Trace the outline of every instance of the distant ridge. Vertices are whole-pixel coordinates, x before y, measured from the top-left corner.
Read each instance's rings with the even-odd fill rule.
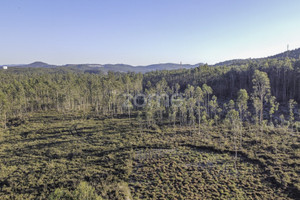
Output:
[[[16,67],[24,67],[39,68],[54,68],[58,66],[54,65],[50,65],[46,63],[38,61],[36,62],[34,62],[30,64],[25,65],[13,66]]]
[[[260,58],[238,59],[229,60],[221,62],[220,62],[214,65],[215,66],[230,65],[239,64],[245,64],[251,60],[256,60],[271,59],[282,59],[287,57],[295,59],[300,59],[300,48],[298,48],[296,49],[287,51],[271,56],[264,58]]]
[[[197,67],[204,64],[201,63],[193,65],[187,64],[164,63],[160,64],[155,64],[144,66],[134,66],[123,64],[103,64],[105,65],[97,64],[78,64],[56,65],[50,65],[46,63],[42,62],[35,62],[30,64],[24,65],[17,65],[13,67],[28,68],[56,68],[60,67],[73,69],[83,71],[93,72],[97,73],[98,72],[102,72],[107,73],[108,71],[121,72],[129,72],[144,73],[152,71],[161,70],[172,70],[184,68],[184,69],[188,69]]]
[[[75,70],[78,70],[86,72],[97,73],[101,72],[106,73],[109,71],[118,72],[126,72],[145,73],[153,71],[168,70],[185,69],[189,69],[198,67],[205,64],[201,63],[192,65],[190,64],[166,63],[162,63],[149,65],[145,66],[135,66],[124,64],[78,64],[56,65],[52,65],[42,62],[38,61],[30,64],[24,65],[6,65],[10,67],[31,68],[67,68]],[[295,59],[300,59],[300,48],[295,49],[287,51],[271,56],[263,58],[236,59],[220,62],[212,66],[236,65],[245,64],[252,60],[260,61],[259,60],[278,58],[276,59],[283,59],[287,57]]]
[[[296,59],[300,59],[300,48],[298,48],[298,49],[286,51],[282,53],[277,54],[273,56],[267,57],[270,58],[285,58],[287,57]]]

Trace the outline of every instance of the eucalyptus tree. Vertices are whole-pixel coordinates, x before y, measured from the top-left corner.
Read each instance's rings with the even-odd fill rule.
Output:
[[[203,124],[207,124],[208,122],[208,115],[206,111],[204,109],[201,113],[201,122],[202,120]]]
[[[282,89],[283,87],[282,94],[282,100],[285,101],[286,101],[287,93],[287,88],[289,80],[288,78],[287,80],[288,72],[294,69],[293,68],[293,67],[290,59],[288,58],[287,57],[284,61],[283,66],[283,80]]]
[[[154,119],[155,115],[157,106],[157,101],[152,98],[149,98],[145,108],[145,114],[148,126],[149,127],[154,124],[155,124],[155,117]]]
[[[131,110],[133,109],[133,105],[130,98],[129,100],[128,98],[127,106],[128,114],[130,120],[131,114]]]
[[[269,113],[270,119],[270,123],[273,124],[273,117],[274,113],[278,110],[279,106],[279,104],[276,100],[276,97],[275,96],[271,96],[269,99],[270,107]]]
[[[179,106],[180,116],[180,125],[185,125],[187,121],[187,103],[185,99],[183,99],[183,101],[180,107]]]
[[[8,102],[4,93],[0,91],[0,120],[3,125],[4,128],[6,128],[6,127],[7,114]]]
[[[166,80],[163,78],[156,84],[156,92],[159,94],[165,93],[168,87]]]
[[[203,102],[205,102],[206,110],[206,112],[209,116],[209,104],[210,96],[213,92],[212,88],[206,84],[203,84],[202,86],[202,90],[204,94],[205,98],[204,97],[205,101]]]
[[[131,86],[132,82],[131,84],[131,79],[129,75],[130,74],[126,74],[124,77],[125,91],[128,95],[129,94]]]
[[[241,122],[239,114],[239,112],[234,109],[232,109],[227,113],[225,121],[229,122],[233,135],[234,140],[235,156],[235,169],[238,169],[236,168],[237,156],[237,149],[238,151],[237,142],[237,138],[239,134],[241,139]]]
[[[163,77],[162,80],[157,83],[156,86],[156,94],[155,98],[157,102],[156,101],[156,106],[158,113],[158,115],[161,121],[163,118],[163,114],[168,106],[169,106],[169,99],[167,94],[169,89],[169,88],[165,79]]]
[[[190,97],[187,101],[187,105],[188,115],[189,123],[191,126],[195,126],[195,112],[194,112],[196,101],[193,97]]]
[[[187,85],[189,86],[185,89],[184,93],[186,98],[190,98],[194,96],[194,87],[190,85]]]
[[[134,92],[133,94],[134,96],[140,93],[143,89],[142,80],[143,82],[143,75],[140,73],[136,74],[134,74],[132,82],[133,86],[133,90]]]
[[[231,99],[228,103],[229,104],[225,104],[225,106],[228,112],[233,109],[235,108],[235,104],[234,100]]]
[[[254,90],[252,94],[253,105],[254,105],[256,112],[256,122],[260,122],[258,123],[261,124],[263,120],[263,115],[264,105],[267,101],[268,102],[270,95],[270,81],[266,72],[258,71],[260,70],[255,70],[252,81],[253,85],[253,90]]]
[[[204,95],[202,90],[201,87],[197,86],[195,90],[195,91],[196,107],[198,119],[198,124],[199,132],[200,134],[201,115],[201,111],[203,107],[202,108],[203,97]]]
[[[243,122],[245,120],[246,116],[246,112],[248,108],[248,103],[249,97],[247,91],[244,89],[240,89],[238,93],[237,102],[236,102],[239,112],[240,118]]]
[[[299,88],[300,84],[300,60],[299,60],[295,62],[294,67],[293,76],[294,74],[293,83],[294,99],[296,99],[299,103],[300,97],[300,86]]]
[[[175,85],[175,94],[178,94],[180,89],[180,86],[177,82]]]
[[[294,111],[295,107],[297,104],[297,102],[292,99],[290,99],[288,103],[289,111],[289,122],[290,126],[293,126],[294,120],[295,120],[294,115]]]
[[[172,123],[173,121],[173,125],[175,128],[177,116],[178,111],[178,107],[174,105],[173,104],[170,108],[170,116]]]
[[[217,114],[219,106],[217,100],[217,98],[214,94],[212,98],[209,102],[209,107],[211,112],[210,113],[210,118],[215,118],[213,117],[217,116]]]

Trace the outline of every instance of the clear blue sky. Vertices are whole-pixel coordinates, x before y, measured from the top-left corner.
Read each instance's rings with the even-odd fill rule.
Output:
[[[41,61],[53,64],[80,63],[123,63],[135,65],[143,65],[167,62],[180,62],[193,64],[203,62],[211,64],[224,60],[236,58],[262,57],[285,51],[288,43],[291,49],[300,47],[300,0],[294,0],[190,0],[0,0],[0,64],[30,63],[36,61]]]

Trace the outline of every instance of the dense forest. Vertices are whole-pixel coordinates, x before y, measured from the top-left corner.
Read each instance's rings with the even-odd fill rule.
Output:
[[[260,123],[265,119],[273,123],[275,119],[279,119],[276,112],[280,104],[282,108],[283,119],[290,119],[288,109],[292,109],[292,113],[298,113],[296,102],[300,102],[300,61],[292,60],[287,58],[283,60],[270,59],[259,62],[251,62],[237,66],[210,66],[206,65],[191,69],[149,72],[144,75],[133,73],[116,73],[100,74],[77,72],[65,69],[42,69],[38,70],[14,69],[0,72],[1,83],[0,90],[1,120],[4,126],[10,118],[23,118],[27,113],[55,109],[60,112],[71,111],[81,111],[86,114],[91,112],[95,114],[112,116],[125,113],[129,114],[131,110],[138,110],[143,112],[145,116],[166,117],[174,116],[176,122],[178,117],[183,122],[189,118],[196,119],[200,122],[200,118],[222,120],[228,111],[228,105],[232,104],[232,109],[240,110],[240,98],[244,98],[244,107],[249,105],[249,110],[243,110],[249,114],[243,120],[253,120],[257,113],[253,111],[260,111]],[[168,103],[162,101],[163,105],[155,106],[161,99],[161,94],[171,95],[179,93],[183,95],[183,105],[179,108],[173,108],[170,99]],[[153,101],[152,105],[148,102],[144,104],[143,109],[136,102]],[[141,96],[133,102],[135,97],[141,93],[147,96]],[[156,93],[156,100],[148,97]],[[265,107],[271,111],[265,112]]]
[[[211,66],[205,65],[190,69],[166,70],[149,72],[145,74],[129,72],[129,73],[84,71],[65,68],[10,68],[6,70],[0,70],[0,93],[1,129],[0,168],[3,172],[0,178],[0,196],[4,199],[200,199],[297,199],[300,193],[299,168],[300,94],[300,61],[292,58],[272,59],[270,58],[226,65]]]

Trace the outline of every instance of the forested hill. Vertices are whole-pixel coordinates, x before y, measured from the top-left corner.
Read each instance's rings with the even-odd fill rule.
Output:
[[[200,85],[207,84],[211,86],[216,96],[223,99],[231,99],[235,98],[239,89],[245,89],[249,92],[252,92],[253,85],[252,84],[252,77],[255,69],[266,72],[270,80],[271,88],[271,94],[275,96],[278,101],[285,103],[290,99],[294,99],[300,103],[300,60],[286,58],[284,59],[269,59],[244,61],[244,64],[217,66],[210,66],[206,65],[187,70],[176,70],[170,71],[152,72],[145,74],[143,81],[144,87],[155,85],[163,79],[166,81],[169,87],[173,87],[177,83],[179,84],[182,91],[183,91],[190,85],[195,87]]]
[[[121,72],[95,73],[70,67],[18,68],[10,67],[6,70],[0,69],[0,125],[1,153],[0,199],[62,199],[64,194],[68,194],[67,199],[82,199],[75,196],[83,191],[96,191],[107,199],[125,199],[119,191],[134,191],[135,199],[151,199],[165,193],[173,194],[158,199],[215,199],[249,199],[299,199],[300,189],[299,175],[297,166],[299,162],[300,100],[300,59],[278,59],[252,60],[242,64],[219,66],[211,66],[205,65],[189,69],[153,71],[147,73]],[[87,186],[79,186],[87,182],[94,188],[86,190]],[[195,196],[201,193],[210,195],[206,197]],[[228,196],[237,193],[244,196]],[[151,178],[145,183],[145,177]],[[205,188],[207,184],[213,189]],[[222,188],[216,192],[215,188]]]
[[[107,101],[112,98],[115,98],[112,92],[117,90],[119,95],[134,92],[133,94],[140,92],[157,93],[156,89],[163,86],[165,93],[171,94],[177,91],[183,92],[190,86],[197,87],[206,84],[212,88],[212,94],[223,101],[227,101],[231,99],[236,99],[239,90],[244,89],[249,93],[253,93],[253,75],[255,70],[259,70],[266,73],[270,82],[270,94],[275,97],[282,105],[287,104],[291,98],[300,103],[300,60],[290,59],[269,59],[261,61],[250,61],[242,65],[218,66],[211,66],[205,65],[190,69],[168,70],[154,71],[144,74],[112,72],[96,74],[73,70],[69,68],[10,68],[7,70],[0,70],[0,95],[3,102],[10,103],[13,110],[9,111],[13,113],[19,113],[16,109],[34,110],[38,109],[63,107],[64,109],[73,107],[69,104],[72,98],[79,105],[83,104],[88,107],[98,105],[97,109],[104,109],[98,103]]]
[[[197,67],[204,64],[201,63],[193,65],[187,64],[165,63],[155,64],[144,66],[135,66],[123,64],[103,64],[105,65],[97,64],[78,64],[56,65],[52,65],[42,62],[35,62],[30,64],[24,65],[13,65],[10,67],[19,68],[65,68],[77,71],[84,71],[94,73],[107,73],[108,71],[119,72],[127,72],[144,73],[152,71],[161,70],[168,70],[185,69],[189,69]]]
[[[98,73],[88,70],[75,70],[71,67],[17,68],[11,67],[7,70],[0,70],[0,111],[5,114],[5,119],[21,115],[20,113],[24,113],[50,109],[63,110],[91,110],[104,113],[115,113],[117,109],[122,113],[124,109],[122,106],[124,102],[124,98],[123,94],[128,94],[133,96],[140,93],[149,94],[166,94],[171,95],[179,92],[184,93],[188,90],[193,90],[198,87],[210,88],[207,94],[207,103],[210,97],[215,97],[212,103],[220,105],[232,99],[237,99],[239,90],[243,89],[249,94],[253,94],[254,90],[253,77],[256,71],[260,71],[266,82],[268,93],[264,104],[274,104],[275,100],[286,109],[290,99],[300,103],[300,59],[287,58],[281,59],[270,59],[252,60],[248,61],[243,64],[218,66],[214,66],[202,65],[198,67],[187,69],[152,71],[144,74],[131,72],[127,73],[118,72]],[[206,104],[207,110],[210,105]]]
[[[297,49],[289,51],[286,51],[282,53],[274,55],[275,56],[271,56],[268,58],[277,58],[277,59],[289,57],[289,58],[300,59],[300,48]]]
[[[42,62],[38,61],[30,64],[14,65],[8,65],[15,68],[66,68],[77,71],[83,71],[93,73],[107,73],[108,71],[117,72],[122,72],[127,73],[125,72],[145,73],[153,71],[169,70],[188,69],[192,69],[204,65],[203,63],[193,64],[166,63],[162,63],[143,66],[135,66],[124,64],[77,64],[55,65],[49,64]],[[235,59],[220,62],[212,66],[219,66],[240,65],[244,65],[250,62],[261,62],[268,59],[283,59],[287,58],[294,59],[300,59],[300,48],[288,51],[264,58]]]
[[[284,59],[288,57],[288,58],[293,59],[300,59],[300,48],[298,48],[298,49],[286,51],[275,55],[264,58],[257,58],[239,59],[234,59],[221,62],[218,63],[213,66],[231,65],[240,65],[245,64],[251,61],[263,61],[263,60],[276,58],[277,59]]]

